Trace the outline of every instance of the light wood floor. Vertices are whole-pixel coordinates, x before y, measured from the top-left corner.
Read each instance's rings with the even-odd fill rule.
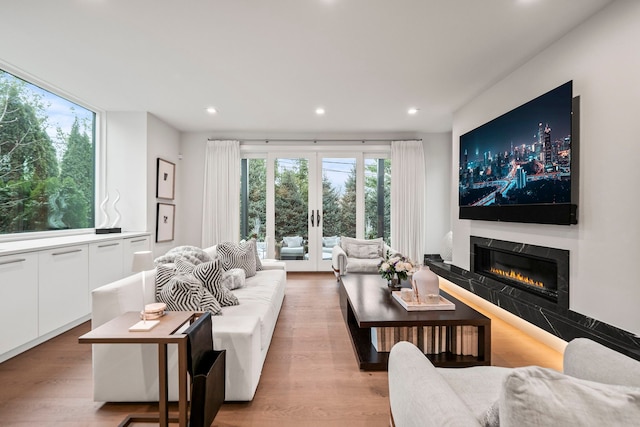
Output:
[[[219,427],[242,426],[388,426],[387,372],[363,372],[358,369],[347,331],[340,312],[335,277],[329,273],[289,273],[285,299],[253,402],[224,404],[213,425]],[[128,412],[157,412],[157,404],[106,404],[92,401],[91,346],[77,343],[77,337],[90,330],[88,322],[59,336],[0,365],[0,426],[116,426]],[[534,364],[561,369],[561,355],[548,347],[544,346],[495,317],[492,321],[492,360],[494,365],[513,367]]]

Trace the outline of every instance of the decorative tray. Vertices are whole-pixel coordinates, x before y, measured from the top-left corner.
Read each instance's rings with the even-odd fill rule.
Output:
[[[438,303],[430,304],[421,302],[417,302],[413,301],[408,302],[402,299],[400,291],[393,291],[392,294],[393,298],[397,301],[408,311],[420,311],[451,310],[455,310],[455,304],[451,302],[444,297],[440,296],[440,300]]]

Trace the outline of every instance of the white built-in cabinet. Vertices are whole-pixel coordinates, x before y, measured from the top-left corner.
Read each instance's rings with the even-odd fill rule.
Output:
[[[87,295],[89,306],[91,310],[91,291],[99,287],[119,279],[123,277],[123,239],[100,242],[89,244],[89,272],[88,291]]]
[[[38,267],[40,276],[39,281],[38,306],[38,329],[40,335],[48,333],[84,316],[89,313],[88,294],[89,290],[88,285],[89,273],[88,258],[88,245],[79,245],[59,248],[39,252]]]
[[[29,253],[4,256],[0,256],[0,355],[38,337],[38,318],[37,314],[38,308],[38,253]]]
[[[123,277],[133,274],[132,269],[133,258],[135,252],[144,251],[150,250],[151,243],[149,235],[141,236],[123,239]]]
[[[133,254],[138,251],[150,250],[151,242],[149,233],[124,233],[109,236],[86,235],[3,243],[0,253],[0,362],[86,320],[91,313],[91,290],[132,274],[131,270]]]

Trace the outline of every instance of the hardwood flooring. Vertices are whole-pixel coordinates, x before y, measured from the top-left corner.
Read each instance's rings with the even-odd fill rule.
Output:
[[[213,425],[220,427],[243,426],[388,426],[387,372],[363,372],[358,369],[349,337],[340,312],[336,282],[332,273],[288,273],[286,295],[254,400],[247,403],[224,403]],[[88,331],[91,325],[87,322],[31,350],[0,364],[0,426],[116,426],[127,413],[157,412],[157,404],[131,404],[92,402],[91,345],[77,344],[77,337]],[[533,364],[561,369],[561,355],[518,331],[501,320],[492,318],[492,359],[495,366],[521,366]]]

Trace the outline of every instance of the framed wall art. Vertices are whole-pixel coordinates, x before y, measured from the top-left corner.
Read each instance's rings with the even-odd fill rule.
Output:
[[[157,214],[156,237],[156,242],[165,242],[174,240],[175,218],[175,204],[157,203]]]
[[[158,158],[157,161],[157,178],[156,197],[159,198],[173,200],[175,197],[175,164],[164,159]]]

